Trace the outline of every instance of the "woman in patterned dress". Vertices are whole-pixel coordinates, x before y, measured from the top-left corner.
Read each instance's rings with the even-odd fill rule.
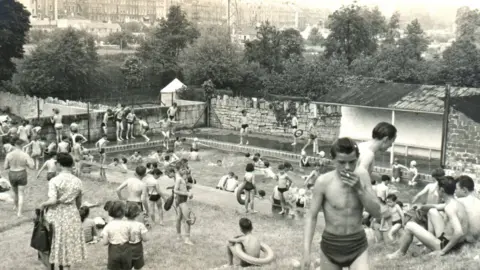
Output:
[[[79,211],[82,201],[82,181],[71,173],[74,162],[72,157],[68,154],[60,152],[57,156],[57,164],[60,168],[60,173],[49,181],[48,197],[48,201],[41,204],[41,208],[48,209],[45,216],[47,221],[53,225],[53,237],[51,247],[49,263],[57,265],[64,270],[70,269],[71,265],[83,261],[86,257],[86,249],[81,221]]]

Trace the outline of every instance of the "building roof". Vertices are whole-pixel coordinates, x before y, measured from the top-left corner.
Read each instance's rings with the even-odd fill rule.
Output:
[[[186,87],[181,81],[176,78],[166,86],[159,92],[164,93],[172,93],[176,92],[181,89],[181,88]]]
[[[476,94],[478,95],[474,95],[466,97],[452,97],[450,100],[451,107],[452,107],[456,110],[463,113],[466,116],[474,121],[478,123],[480,123],[480,114],[478,113],[480,110],[480,94]]]
[[[341,104],[354,107],[367,107],[389,109],[404,111],[422,112],[429,113],[442,114],[444,110],[444,100],[446,86],[440,86],[384,82],[374,79],[364,79],[351,84],[342,90],[333,91],[320,98],[318,102]],[[480,88],[474,88],[450,87],[451,97],[464,97],[476,95],[480,95]]]

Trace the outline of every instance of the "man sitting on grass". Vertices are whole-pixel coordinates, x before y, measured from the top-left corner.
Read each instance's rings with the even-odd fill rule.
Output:
[[[468,230],[468,217],[464,205],[457,200],[454,196],[456,187],[456,181],[450,177],[445,177],[439,184],[439,190],[440,196],[445,200],[444,210],[447,218],[443,224],[435,224],[442,228],[442,232],[441,235],[434,235],[417,223],[410,221],[405,225],[405,232],[400,241],[400,246],[397,251],[387,256],[388,259],[398,258],[406,254],[407,251],[413,240],[414,236],[428,248],[433,251],[432,255],[437,256],[443,256],[450,252],[458,249],[465,243],[466,233]],[[427,205],[421,208],[436,207]]]
[[[252,222],[247,218],[241,218],[239,222],[240,229],[242,233],[242,235],[234,237],[228,241],[227,251],[229,263],[222,267],[228,268],[233,266],[233,259],[234,255],[231,250],[237,243],[242,244],[243,250],[246,254],[256,258],[260,258],[261,247],[260,242],[257,237],[252,234],[253,228]],[[252,265],[248,263],[240,260],[240,266],[245,268]]]

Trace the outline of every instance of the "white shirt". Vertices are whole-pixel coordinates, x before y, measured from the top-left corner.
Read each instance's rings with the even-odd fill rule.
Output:
[[[220,179],[218,184],[217,187],[223,188],[226,182],[227,178],[229,178],[229,175],[224,175],[226,176],[221,177],[221,179]]]
[[[130,225],[128,221],[124,220],[115,220],[115,219],[107,223],[102,232],[102,238],[107,239],[110,244],[117,245],[125,244],[125,243],[129,242],[130,238]]]
[[[298,120],[296,116],[293,116],[291,121],[291,125],[294,126],[298,126]]]
[[[226,191],[230,191],[233,192],[238,185],[238,183],[236,179],[235,178],[231,178],[229,176],[226,180],[225,189]]]
[[[382,182],[378,184],[377,184],[375,188],[376,194],[376,196],[380,198],[384,201],[385,201],[388,194],[388,187]]]
[[[276,177],[276,175],[270,167],[268,168],[266,168],[262,171],[264,172],[264,176],[268,178],[275,179]]]

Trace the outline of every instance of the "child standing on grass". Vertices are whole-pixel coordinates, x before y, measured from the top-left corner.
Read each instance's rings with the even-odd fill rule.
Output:
[[[105,166],[106,158],[106,152],[105,148],[108,142],[106,133],[104,134],[101,139],[99,139],[95,145],[98,149],[100,156],[100,162],[101,166],[100,171],[100,175],[101,179],[106,181],[107,180],[106,176],[106,172],[104,166]]]
[[[43,151],[42,148],[42,143],[36,135],[35,137],[34,135],[33,140],[23,147],[23,151],[26,153],[30,146],[31,153],[30,151],[30,154],[32,159],[34,160],[35,164],[35,169],[38,170],[40,162],[40,157],[41,159]]]
[[[393,194],[391,194],[387,196],[387,198],[386,203],[388,207],[389,211],[391,215],[391,220],[392,226],[388,233],[388,236],[391,241],[395,241],[394,237],[400,229],[404,226],[405,222],[405,218],[403,210],[399,204],[397,202],[397,196]]]
[[[130,238],[129,243],[131,251],[132,256],[132,260],[131,264],[134,269],[141,269],[144,265],[144,259],[143,242],[148,240],[147,235],[148,230],[144,224],[144,223],[137,221],[138,217],[142,212],[138,204],[129,204],[125,215],[129,224],[130,230]]]
[[[88,218],[89,216],[90,211],[89,207],[85,206],[81,206],[79,210],[80,216],[85,237],[85,242],[88,243],[96,243],[98,234],[97,232],[96,225],[93,219]]]
[[[54,152],[49,153],[50,157],[42,166],[38,172],[36,178],[37,180],[39,177],[39,176],[44,169],[47,168],[47,181],[51,180],[52,178],[56,176],[57,172],[57,170],[56,163],[57,165],[56,153]]]
[[[113,219],[107,223],[102,232],[102,242],[104,245],[108,245],[108,257],[107,270],[132,270],[132,251],[129,244],[130,238],[130,222],[123,220],[126,210],[125,211],[126,206],[124,202],[120,201],[115,201],[108,210],[109,216]]]
[[[281,200],[280,199],[282,210],[278,213],[281,214],[285,214],[286,212],[286,199],[284,195],[285,192],[289,190],[289,184],[292,182],[288,175],[284,164],[280,164],[278,167],[279,172],[277,177],[278,181],[278,191],[280,192],[280,196]]]
[[[258,212],[254,210],[254,198],[256,194],[255,180],[255,176],[253,172],[255,171],[255,167],[253,163],[248,163],[246,166],[244,178],[244,183],[245,201],[245,205],[246,213],[249,213],[249,204],[251,207],[252,213],[256,213]]]

